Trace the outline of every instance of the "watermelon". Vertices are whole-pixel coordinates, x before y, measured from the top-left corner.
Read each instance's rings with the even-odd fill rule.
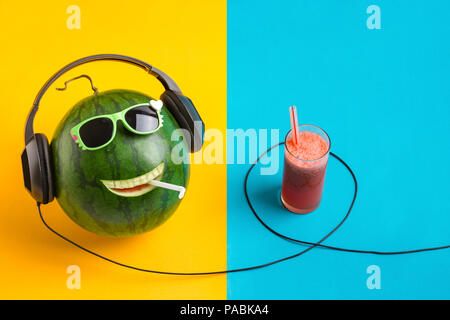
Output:
[[[135,178],[149,177],[165,182],[186,187],[188,182],[190,169],[187,160],[176,164],[171,159],[172,150],[177,146],[177,154],[187,158],[189,148],[183,139],[172,141],[171,136],[173,131],[180,127],[172,115],[163,105],[162,109],[163,125],[159,130],[148,135],[137,135],[127,130],[119,120],[117,124],[117,131],[114,140],[106,147],[96,150],[81,150],[70,133],[70,129],[85,119],[98,115],[115,113],[136,104],[149,102],[152,98],[141,93],[128,90],[111,90],[87,97],[69,110],[57,127],[51,142],[51,148],[54,167],[55,192],[57,201],[66,214],[76,223],[87,230],[100,235],[115,237],[123,237],[135,235],[150,231],[165,222],[174,212],[180,203],[178,192],[147,184],[129,183],[135,181],[143,181]]]

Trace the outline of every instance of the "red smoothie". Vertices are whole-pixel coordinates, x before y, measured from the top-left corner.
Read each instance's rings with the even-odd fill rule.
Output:
[[[288,135],[285,144],[285,155],[281,199],[285,207],[289,210],[296,213],[308,213],[317,209],[321,201],[330,144],[328,137],[324,131],[317,127],[308,125],[299,126],[299,143],[295,144],[294,140],[290,132]]]

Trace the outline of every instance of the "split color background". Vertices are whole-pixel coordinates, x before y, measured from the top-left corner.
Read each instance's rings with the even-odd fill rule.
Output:
[[[133,1],[68,1],[21,5],[0,1],[0,55],[3,119],[0,136],[3,148],[0,223],[0,298],[123,299],[293,299],[338,298],[369,299],[450,298],[450,251],[386,257],[334,252],[317,248],[303,256],[265,269],[225,276],[175,277],[144,274],[105,263],[70,246],[47,231],[40,222],[33,201],[23,189],[19,157],[23,147],[23,130],[25,117],[38,90],[51,74],[68,62],[87,55],[101,53],[120,53],[145,60],[168,73],[194,101],[209,128],[280,129],[280,140],[289,128],[288,105],[298,105],[300,122],[317,124],[331,136],[332,150],[348,162],[358,175],[359,195],[350,219],[325,243],[350,248],[386,250],[413,249],[450,243],[450,203],[448,196],[450,149],[449,37],[450,26],[446,21],[450,6],[446,1],[364,1],[252,1]],[[132,265],[172,271],[200,271],[242,267],[262,263],[295,253],[305,248],[277,239],[260,226],[245,203],[242,187],[247,165],[194,165],[187,195],[175,215],[164,225],[148,234],[128,239],[108,239],[93,235],[81,229],[65,216],[56,202],[43,207],[44,213],[55,228],[90,248]],[[250,195],[263,218],[277,230],[308,241],[316,241],[338,222],[348,208],[353,192],[350,176],[338,162],[330,158],[322,206],[311,215],[299,216],[283,211],[278,202],[281,174],[259,177],[257,169],[249,180]],[[139,69],[120,63],[99,62],[74,69],[56,84],[83,73],[89,73],[98,89],[131,88],[159,97],[163,87]],[[37,116],[36,131],[45,132],[50,139],[58,122],[69,107],[92,92],[81,79],[64,92],[48,91]],[[69,290],[66,286],[68,265],[79,265],[82,273],[81,290]],[[381,10],[381,30],[369,30],[366,25],[368,5],[377,4]],[[81,10],[81,30],[69,30],[66,26],[68,5],[78,5]],[[381,271],[381,290],[368,290],[366,267],[378,265]]]

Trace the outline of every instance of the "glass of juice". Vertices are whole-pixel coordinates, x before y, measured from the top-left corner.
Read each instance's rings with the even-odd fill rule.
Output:
[[[317,126],[311,125],[298,125],[299,133],[298,145],[295,142],[292,131],[289,131],[285,139],[284,166],[281,196],[281,200],[284,206],[290,211],[296,213],[303,214],[311,212],[318,208],[321,201],[324,182],[330,147],[330,140],[326,132]]]

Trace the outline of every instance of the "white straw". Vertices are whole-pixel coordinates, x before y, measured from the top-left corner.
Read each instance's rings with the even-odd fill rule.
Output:
[[[171,190],[178,191],[179,193],[178,197],[181,199],[184,197],[185,192],[185,188],[182,186],[180,186],[164,182],[162,182],[158,180],[150,180],[148,183],[155,186]]]
[[[299,143],[299,133],[298,124],[297,111],[296,106],[293,105],[289,108],[290,114],[291,127],[292,133],[292,137],[294,141],[295,145]]]

